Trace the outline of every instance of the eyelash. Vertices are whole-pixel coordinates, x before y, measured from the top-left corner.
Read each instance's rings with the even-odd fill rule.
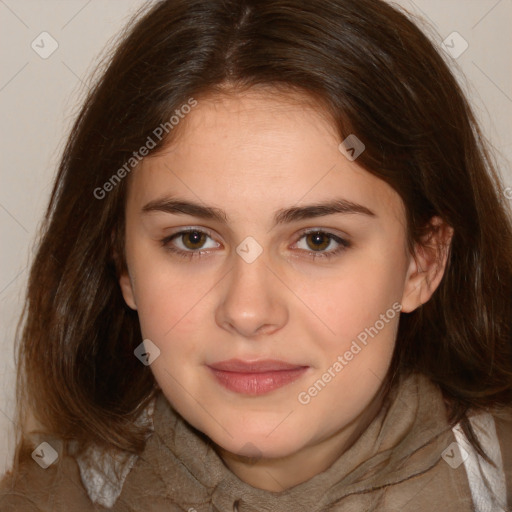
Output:
[[[352,246],[350,242],[332,233],[318,229],[310,229],[301,233],[296,243],[306,236],[312,234],[319,234],[326,235],[329,239],[338,243],[339,247],[334,250],[326,252],[308,251],[308,257],[314,260],[319,258],[327,260],[334,257]],[[161,240],[161,244],[166,250],[179,256],[180,257],[191,260],[195,258],[201,257],[201,250],[194,251],[190,250],[186,251],[177,248],[170,244],[174,239],[191,232],[196,232],[200,234],[204,234],[213,239],[210,232],[195,228],[189,228],[173,234]]]

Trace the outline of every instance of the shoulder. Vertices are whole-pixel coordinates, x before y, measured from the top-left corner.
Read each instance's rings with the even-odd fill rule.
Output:
[[[3,488],[0,492],[0,510],[3,512],[42,512],[42,509],[28,497],[15,491],[5,491]]]
[[[509,510],[508,505],[512,504],[512,407],[491,411],[475,411],[468,415],[472,428],[484,451],[493,464],[490,464],[480,456],[464,434],[460,425],[456,425],[453,430],[460,452],[460,461],[464,464],[476,510]]]
[[[496,434],[499,444],[502,458],[502,462],[505,479],[508,484],[507,493],[509,506],[512,507],[512,406],[492,415],[495,423]]]
[[[0,511],[5,512],[67,512],[71,510],[78,512],[87,512],[105,509],[96,507],[90,500],[81,480],[78,466],[74,458],[69,455],[64,454],[61,443],[53,441],[45,445],[39,445],[36,451],[21,454],[19,463],[16,468],[8,472],[0,482]]]

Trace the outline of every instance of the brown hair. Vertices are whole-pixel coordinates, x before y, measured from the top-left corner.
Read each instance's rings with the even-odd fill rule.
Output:
[[[390,374],[399,376],[414,370],[424,373],[440,386],[450,407],[452,423],[461,420],[467,435],[476,443],[466,416],[469,409],[505,406],[512,401],[511,299],[512,295],[512,227],[508,209],[499,195],[501,183],[470,106],[445,61],[425,35],[404,14],[379,0],[169,0],[158,2],[131,22],[99,81],[93,87],[73,127],[61,161],[30,276],[19,354],[18,390],[21,422],[25,408],[30,408],[43,429],[67,440],[76,440],[83,446],[92,442],[140,453],[147,433],[133,423],[155,394],[155,382],[150,370],[133,355],[142,340],[137,314],[125,305],[117,279],[125,267],[123,244],[125,197],[129,178],[120,180],[99,200],[93,192],[102,187],[182,104],[213,92],[263,86],[273,90],[296,91],[316,100],[335,122],[341,140],[353,133],[367,146],[357,163],[396,189],[406,206],[410,248],[428,231],[428,220],[437,215],[455,230],[444,278],[431,300],[412,313],[402,314]],[[180,130],[177,126],[151,150],[156,153]]]

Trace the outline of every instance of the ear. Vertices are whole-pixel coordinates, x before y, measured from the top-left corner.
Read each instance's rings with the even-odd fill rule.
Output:
[[[453,228],[447,224],[439,217],[434,217],[430,220],[428,233],[423,237],[421,241],[416,243],[414,253],[411,257],[402,298],[402,312],[412,312],[430,299],[440,283],[444,273],[448,259],[453,233]]]
[[[119,282],[122,294],[127,305],[133,310],[137,310],[132,280],[126,270],[119,278]]]
[[[118,280],[124,300],[129,307],[135,310],[137,309],[134,291],[133,280],[130,276],[128,270],[125,258],[121,256],[123,253],[123,244],[120,243],[121,235],[118,231],[119,226],[115,226],[110,233],[111,243],[111,257],[115,267]]]

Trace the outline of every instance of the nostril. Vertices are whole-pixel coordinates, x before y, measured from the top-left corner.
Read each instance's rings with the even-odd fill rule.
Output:
[[[233,512],[238,512],[239,510],[238,505],[239,507],[240,500],[236,500],[233,505]]]

